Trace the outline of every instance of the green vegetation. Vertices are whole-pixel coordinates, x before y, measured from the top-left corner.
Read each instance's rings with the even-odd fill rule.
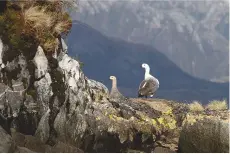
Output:
[[[69,15],[64,8],[69,1],[58,0],[52,1],[54,0],[33,0],[31,1],[7,1],[7,8],[5,12],[0,15],[0,36],[2,36],[2,40],[10,46],[12,51],[16,53],[19,52],[29,52],[36,49],[38,45],[42,46],[46,54],[54,52],[57,47],[58,43],[57,39],[59,36],[63,36],[67,35],[72,25],[71,19]]]
[[[189,104],[189,110],[192,112],[200,112],[204,111],[204,107],[201,105],[202,104],[197,101],[192,102],[194,103]]]
[[[210,102],[206,107],[206,109],[220,111],[220,110],[224,110],[228,109],[227,102],[226,100],[221,100],[223,101],[219,100],[214,100],[210,101]]]

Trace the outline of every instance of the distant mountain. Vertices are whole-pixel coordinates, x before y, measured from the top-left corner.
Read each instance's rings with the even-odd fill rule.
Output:
[[[186,1],[180,1],[172,0],[165,1],[122,0],[79,0],[79,11],[71,16],[76,19],[91,26],[106,35],[122,39],[130,42],[139,43],[150,45],[166,55],[171,60],[184,71],[195,77],[220,82],[228,81],[229,61],[229,2],[226,0],[204,0],[194,1],[190,0]]]
[[[139,84],[144,79],[144,71],[141,65],[144,62],[148,63],[151,68],[151,73],[159,79],[160,83],[160,88],[156,96],[162,98],[178,100],[200,100],[207,104],[207,100],[216,99],[228,98],[228,84],[215,83],[195,78],[184,72],[163,54],[151,46],[127,42],[119,39],[111,38],[105,36],[98,31],[87,25],[77,21],[73,26],[71,32],[68,37],[67,40],[69,54],[73,56],[79,56],[80,60],[84,62],[83,72],[90,78],[100,81],[110,88],[112,83],[109,79],[110,74],[118,77],[118,86],[122,93],[128,96],[136,97]]]

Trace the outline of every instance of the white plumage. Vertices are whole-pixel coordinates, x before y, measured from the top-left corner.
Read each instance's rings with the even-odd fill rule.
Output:
[[[144,95],[147,99],[147,96],[153,97],[153,96],[158,89],[159,87],[159,83],[158,79],[151,75],[150,72],[150,68],[148,64],[144,63],[141,65],[143,66],[141,67],[145,69],[145,74],[144,79],[140,84],[138,92],[138,97],[143,97]]]

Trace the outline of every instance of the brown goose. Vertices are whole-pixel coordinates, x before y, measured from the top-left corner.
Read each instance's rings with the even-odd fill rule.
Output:
[[[110,76],[110,78],[112,81],[112,87],[110,93],[109,98],[115,100],[120,99],[118,100],[126,99],[119,91],[117,87],[117,80],[115,76]]]

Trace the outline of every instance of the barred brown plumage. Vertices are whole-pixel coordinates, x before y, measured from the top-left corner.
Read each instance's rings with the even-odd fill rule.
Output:
[[[109,97],[110,99],[117,100],[122,100],[126,99],[119,91],[117,87],[117,80],[115,76],[110,76],[110,78],[112,81],[112,86],[111,91]]]

